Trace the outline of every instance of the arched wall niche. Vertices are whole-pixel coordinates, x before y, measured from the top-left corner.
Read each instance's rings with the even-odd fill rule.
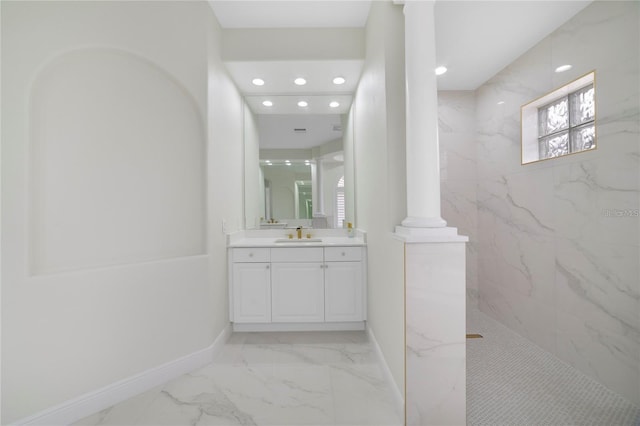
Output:
[[[181,83],[163,69],[146,59],[130,52],[110,48],[92,47],[65,52],[55,57],[41,68],[34,79],[29,96],[29,268],[32,275],[197,255],[206,253],[206,163],[205,129],[201,112],[194,99]]]

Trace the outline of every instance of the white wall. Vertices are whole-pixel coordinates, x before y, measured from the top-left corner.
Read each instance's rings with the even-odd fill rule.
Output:
[[[639,149],[640,129],[639,21],[640,5],[636,2],[597,2],[593,3],[475,91],[477,178],[477,246],[479,308],[535,343],[635,403],[640,405],[640,327],[639,222],[636,213],[640,207]],[[596,74],[596,106],[597,150],[522,166],[520,155],[520,106],[594,70]],[[443,211],[448,210],[460,225],[472,226],[473,220],[466,214],[456,214],[473,208],[473,189],[458,187],[470,177],[473,158],[455,158],[456,170],[449,165],[443,185]],[[446,110],[444,124],[459,126],[449,132],[465,144],[470,109],[466,95],[446,94],[441,97],[441,111]],[[574,65],[570,71],[558,75],[554,67],[566,63]],[[458,121],[445,118],[458,105],[464,108],[454,113]],[[606,212],[617,211],[628,212],[620,216]]]
[[[214,333],[210,336],[210,343],[228,324],[227,241],[226,234],[243,229],[244,223],[243,205],[244,201],[244,116],[244,101],[227,72],[221,59],[222,51],[222,31],[214,15],[208,8],[204,7],[203,14],[206,19],[208,72],[207,76],[208,128],[208,150],[207,154],[208,174],[208,208],[207,212],[208,224],[207,234],[208,239],[209,293],[206,310],[211,312]]]
[[[404,219],[406,206],[405,197],[404,119],[403,60],[404,40],[402,7],[394,5],[390,2],[373,2],[366,28],[366,59],[349,120],[353,125],[353,155],[355,159],[355,181],[357,185],[355,196],[355,225],[367,232],[368,246],[368,324],[372,329],[399,388],[404,389],[404,244],[392,237],[392,230]],[[345,137],[345,157],[347,160],[351,149]]]
[[[259,228],[260,218],[265,217],[264,202],[264,178],[261,171],[259,161],[259,137],[256,119],[249,106],[245,103],[244,109],[244,193],[245,225],[246,229],[250,229]]]
[[[37,72],[30,88],[28,123],[29,146],[28,189],[30,275],[40,275],[69,270],[204,254],[205,249],[204,216],[204,162],[205,144],[203,120],[195,100],[161,68],[134,54],[117,49],[90,47],[62,53],[46,63]],[[185,165],[190,165],[190,173],[185,173]]]
[[[14,421],[208,346],[227,324],[225,241],[220,225],[222,219],[239,228],[242,213],[242,177],[242,102],[219,61],[219,28],[205,2],[2,2],[2,212],[2,424]]]

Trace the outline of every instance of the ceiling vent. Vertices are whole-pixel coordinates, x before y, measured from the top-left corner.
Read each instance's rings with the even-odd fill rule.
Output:
[[[333,125],[333,131],[340,132],[342,131],[342,126],[337,124],[335,125]]]
[[[294,133],[306,133],[307,129],[305,128],[294,128]]]

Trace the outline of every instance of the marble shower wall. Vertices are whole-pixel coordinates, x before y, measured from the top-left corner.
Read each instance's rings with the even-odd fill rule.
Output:
[[[469,240],[466,245],[466,305],[477,307],[478,301],[477,259],[478,235],[477,227],[478,223],[477,208],[477,176],[475,118],[475,93],[471,91],[438,91],[438,102],[441,184],[441,202],[442,214],[449,226],[458,228],[459,234],[468,236]]]
[[[444,143],[443,188],[465,182],[474,169],[477,174],[477,222],[475,231],[462,225],[472,221],[466,211],[473,203],[472,189],[443,191],[443,202],[454,226],[471,235],[477,258],[480,309],[568,363],[635,403],[640,405],[640,358],[639,201],[640,140],[639,123],[639,40],[638,27],[640,2],[600,2],[596,1],[478,89],[475,93],[477,170],[472,158],[456,180],[450,174],[451,159],[455,150]],[[597,125],[597,150],[522,166],[520,154],[520,106],[593,70],[596,71]],[[442,138],[458,138],[443,128],[449,119],[446,111],[441,124]],[[570,71],[558,74],[552,70],[565,63],[574,65]],[[448,202],[464,192],[465,196],[455,203]],[[458,212],[462,211],[459,225],[453,218]],[[468,124],[465,120],[462,125],[466,133]]]

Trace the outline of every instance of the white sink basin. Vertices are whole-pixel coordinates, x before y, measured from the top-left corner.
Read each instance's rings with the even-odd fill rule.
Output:
[[[294,238],[291,239],[287,238],[283,238],[281,239],[277,239],[276,238],[275,243],[315,243],[322,242],[322,239],[316,238],[304,238],[300,239]]]

